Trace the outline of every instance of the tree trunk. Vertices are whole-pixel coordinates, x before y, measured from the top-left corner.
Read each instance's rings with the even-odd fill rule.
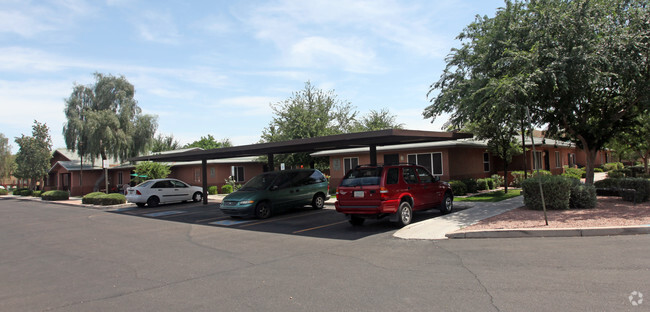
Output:
[[[524,120],[522,117],[521,124],[521,133],[522,147],[524,166],[524,178],[526,179],[528,178],[527,169],[527,160],[525,144],[525,133]]]
[[[650,156],[650,149],[648,152],[647,150],[644,157],[643,157],[645,173],[648,174],[650,174],[650,171],[648,169],[648,159]]]
[[[505,194],[509,193],[508,192],[508,162],[504,160],[504,182]]]

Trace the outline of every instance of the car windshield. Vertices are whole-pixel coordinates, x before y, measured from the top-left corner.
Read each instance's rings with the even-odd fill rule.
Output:
[[[358,186],[379,185],[382,172],[382,167],[376,168],[359,168],[351,170],[346,176],[341,183],[341,186],[348,187],[354,186]]]
[[[270,173],[262,174],[257,176],[253,178],[242,187],[239,191],[251,191],[264,190],[268,188],[273,182],[276,178],[278,174]]]

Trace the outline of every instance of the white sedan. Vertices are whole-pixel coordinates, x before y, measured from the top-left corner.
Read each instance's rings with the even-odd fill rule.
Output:
[[[167,179],[156,179],[148,180],[133,187],[128,188],[126,198],[128,202],[135,203],[140,207],[146,206],[154,207],[161,203],[179,202],[191,200],[195,202],[201,201],[203,197],[202,187],[192,186],[179,180],[166,178]]]

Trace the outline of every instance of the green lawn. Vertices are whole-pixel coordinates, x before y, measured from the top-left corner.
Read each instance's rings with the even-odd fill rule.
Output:
[[[521,189],[516,189],[514,190],[509,190],[507,194],[503,191],[496,191],[468,197],[454,197],[454,201],[480,202],[496,202],[515,197],[521,194]]]

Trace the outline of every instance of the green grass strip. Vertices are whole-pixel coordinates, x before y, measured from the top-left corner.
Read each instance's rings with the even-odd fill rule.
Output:
[[[468,197],[455,197],[453,201],[464,202],[497,202],[511,198],[521,195],[521,189],[516,189],[514,190],[509,190],[507,194],[503,191],[496,191]]]

